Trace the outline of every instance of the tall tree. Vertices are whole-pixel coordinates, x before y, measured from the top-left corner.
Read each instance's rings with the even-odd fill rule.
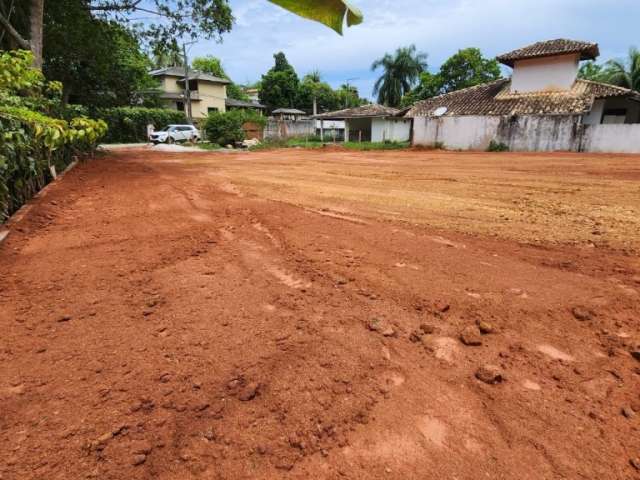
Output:
[[[499,64],[495,59],[486,59],[478,48],[466,48],[459,51],[447,59],[441,66],[438,73],[424,72],[420,75],[420,81],[414,90],[402,98],[402,105],[407,106],[417,101],[446,93],[499,79],[501,75]]]
[[[313,114],[335,110],[339,107],[339,99],[337,95],[328,83],[324,82],[319,71],[315,70],[306,75],[300,83],[295,107]]]
[[[606,73],[604,67],[600,64],[593,61],[587,61],[582,64],[579,69],[578,74],[578,78],[587,80],[596,81],[606,81]]]
[[[617,59],[606,62],[604,70],[604,76],[607,82],[619,86],[635,90],[640,92],[640,51],[635,47],[630,47],[627,59]]]
[[[394,107],[400,105],[402,96],[410,91],[417,81],[420,75],[427,67],[427,55],[421,52],[417,52],[414,44],[409,46],[397,49],[394,55],[386,54],[381,58],[373,62],[371,67],[372,71],[382,68],[383,72],[374,85],[374,95],[377,95],[378,103]]]
[[[95,18],[85,8],[82,0],[59,0],[45,3],[44,35],[48,40],[45,44],[43,70],[48,79],[61,81],[63,85],[63,101],[98,106],[115,106],[132,104],[140,100],[140,92],[151,88],[155,85],[148,73],[150,62],[147,56],[142,52],[137,39],[131,32],[118,23]]]
[[[498,62],[494,59],[488,59],[482,56],[480,49],[476,48],[466,48],[459,51],[444,62],[440,69],[440,76],[442,80],[442,90],[445,93],[500,79],[501,73]]]
[[[275,65],[266,74],[262,76],[261,87],[259,94],[260,101],[270,110],[285,107],[294,108],[298,92],[299,79],[294,69],[288,62],[283,52],[279,52],[274,55]]]

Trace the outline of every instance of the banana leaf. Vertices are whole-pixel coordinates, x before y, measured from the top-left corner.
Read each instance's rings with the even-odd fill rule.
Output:
[[[273,3],[302,17],[317,21],[324,24],[342,35],[343,25],[346,17],[347,26],[360,24],[363,20],[363,16],[359,9],[358,9],[345,0],[268,0]]]

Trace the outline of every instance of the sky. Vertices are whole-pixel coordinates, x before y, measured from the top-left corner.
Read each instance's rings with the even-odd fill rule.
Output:
[[[436,71],[442,62],[461,48],[479,47],[485,56],[492,57],[537,41],[558,38],[599,42],[602,60],[624,56],[631,45],[640,46],[640,0],[350,0],[364,13],[364,23],[345,29],[343,37],[321,24],[300,18],[264,0],[230,0],[236,20],[232,31],[224,35],[222,43],[203,40],[191,47],[189,56],[212,55],[221,58],[224,68],[236,83],[256,82],[273,64],[273,53],[283,51],[300,76],[317,69],[321,72],[323,79],[335,87],[347,81],[358,87],[362,97],[372,98],[372,86],[378,75],[369,69],[374,60],[399,47],[413,44],[428,55],[429,70]]]

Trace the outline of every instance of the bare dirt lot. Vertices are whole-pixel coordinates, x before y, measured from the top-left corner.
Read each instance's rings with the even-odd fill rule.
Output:
[[[632,479],[640,476],[640,351],[640,269],[640,157],[557,154],[537,155],[421,152],[364,152],[284,150],[232,156],[208,153],[181,154],[122,151],[79,165],[10,223],[11,233],[0,250],[0,479],[387,479]]]

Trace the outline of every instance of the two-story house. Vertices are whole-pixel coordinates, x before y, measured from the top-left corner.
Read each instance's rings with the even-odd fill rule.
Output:
[[[189,73],[189,86],[193,119],[201,119],[207,117],[209,113],[216,111],[222,112],[226,111],[226,102],[227,98],[226,87],[230,82],[229,80],[204,73],[190,68]],[[160,81],[161,98],[165,101],[168,107],[177,110],[186,111],[185,86],[185,67],[168,67],[150,72],[151,75]]]

